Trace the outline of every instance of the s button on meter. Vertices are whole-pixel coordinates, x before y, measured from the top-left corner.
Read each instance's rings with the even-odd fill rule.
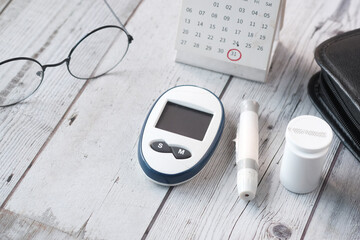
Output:
[[[170,153],[172,152],[170,148],[166,143],[167,142],[161,141],[156,141],[152,143],[150,144],[152,145],[150,145],[152,149],[158,152],[166,153]]]

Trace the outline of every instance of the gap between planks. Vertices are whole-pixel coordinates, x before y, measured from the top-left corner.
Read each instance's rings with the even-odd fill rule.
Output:
[[[0,11],[0,15],[5,11],[12,1],[13,0],[9,0],[6,4],[5,3],[3,7]]]
[[[327,173],[320,190],[312,210],[306,223],[305,227],[301,236],[300,240],[302,240],[305,238],[306,234],[311,222],[317,207],[323,193],[330,177],[330,175],[335,165],[335,164],[339,157],[340,153],[343,149],[344,147],[342,143],[340,143],[336,153],[334,157]]]
[[[4,207],[12,196],[15,191],[27,174],[42,152],[48,144],[58,129],[61,125],[66,119],[66,117],[72,108],[72,107],[77,101],[84,91],[87,86],[90,80],[86,80],[86,81],[69,106],[53,130],[39,150],[29,165],[13,188],[0,207],[0,211],[4,209]],[[126,26],[144,0],[141,0],[124,23],[124,26]],[[5,11],[12,1],[13,0],[10,0],[4,7],[0,12],[0,15]],[[76,120],[76,116],[75,116],[71,118],[73,119],[71,123]]]

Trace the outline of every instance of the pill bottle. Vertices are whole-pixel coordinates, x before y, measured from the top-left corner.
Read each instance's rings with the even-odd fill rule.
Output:
[[[327,122],[317,117],[309,115],[304,115],[292,119],[287,126],[286,133],[286,142],[283,157],[281,163],[280,176],[280,180],[283,186],[291,192],[303,194],[304,193],[308,193],[316,189],[320,185],[322,171],[329,147],[333,137],[333,133]]]

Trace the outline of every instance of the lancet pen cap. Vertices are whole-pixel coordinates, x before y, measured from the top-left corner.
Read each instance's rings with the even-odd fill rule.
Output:
[[[237,187],[239,195],[240,198],[246,201],[248,201],[254,199],[256,194],[258,182],[258,174],[256,170],[246,168],[248,169],[242,169],[238,171],[237,178]]]

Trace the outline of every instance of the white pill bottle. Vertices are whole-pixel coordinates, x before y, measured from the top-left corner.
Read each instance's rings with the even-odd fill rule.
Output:
[[[320,185],[322,171],[329,147],[333,137],[333,133],[329,125],[323,119],[313,116],[305,115],[294,118],[290,121],[286,130],[286,142],[283,156],[281,164],[280,177],[280,181],[285,188],[292,192],[301,194],[308,193],[316,189]]]

